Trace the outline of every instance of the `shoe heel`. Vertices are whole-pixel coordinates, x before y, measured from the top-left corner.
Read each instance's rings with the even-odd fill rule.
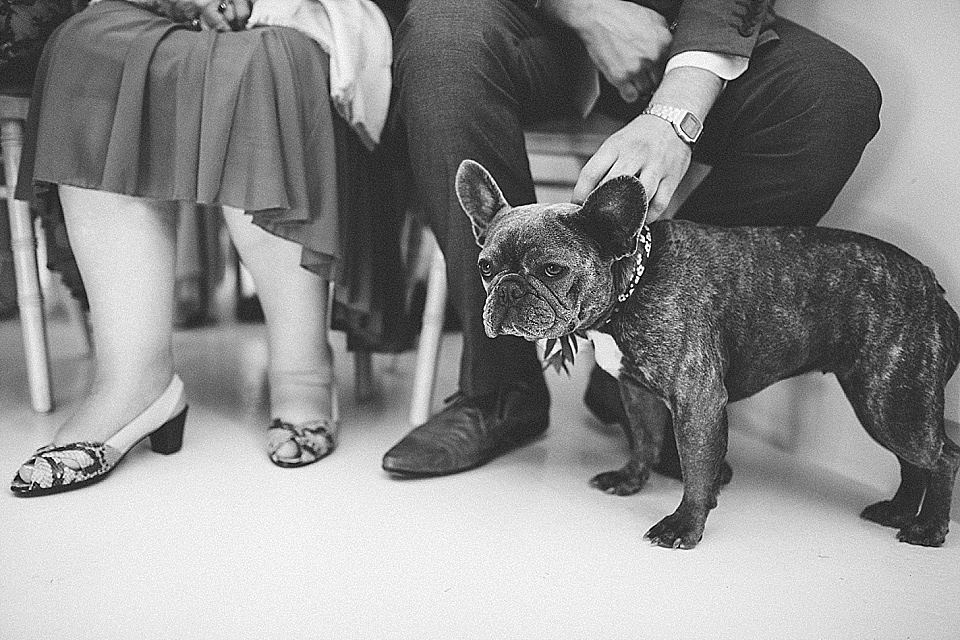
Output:
[[[184,407],[182,411],[164,424],[150,435],[150,439],[151,447],[154,452],[167,455],[175,453],[180,450],[182,446],[183,434],[188,407]]]

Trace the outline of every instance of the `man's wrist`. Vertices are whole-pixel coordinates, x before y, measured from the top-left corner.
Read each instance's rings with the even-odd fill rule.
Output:
[[[670,123],[678,137],[688,145],[693,146],[697,141],[703,129],[702,121],[694,114],[684,109],[656,103],[649,103],[640,115],[651,115]]]
[[[722,89],[724,82],[719,76],[707,70],[695,67],[679,67],[673,69],[664,76],[663,80],[655,92],[650,102],[667,105],[689,111],[703,122]]]

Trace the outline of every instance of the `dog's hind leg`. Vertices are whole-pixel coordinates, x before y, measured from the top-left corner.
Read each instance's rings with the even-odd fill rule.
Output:
[[[919,513],[913,521],[900,529],[896,537],[901,541],[921,546],[939,546],[943,544],[948,530],[953,489],[960,461],[960,447],[945,437],[935,468],[928,472],[929,476],[927,490]]]
[[[620,469],[599,474],[590,480],[590,485],[607,493],[623,496],[632,495],[641,490],[649,477],[650,469],[657,464],[664,433],[668,431],[673,438],[672,430],[668,429],[671,419],[670,411],[663,400],[631,379],[621,376],[620,381],[620,391],[628,423],[622,425],[628,443],[630,455],[628,462]]]
[[[837,376],[862,425],[872,437],[898,457],[901,465],[901,484],[893,499],[868,506],[861,514],[864,518],[889,526],[901,527],[896,537],[901,541],[924,546],[941,546],[948,530],[953,487],[960,461],[960,449],[945,435],[943,419],[943,381],[920,367],[931,361],[913,352],[912,357],[866,363],[855,371]]]
[[[882,525],[899,529],[911,523],[916,517],[925,493],[928,479],[928,473],[897,456],[901,469],[901,483],[895,495],[889,500],[880,501],[866,507],[860,514],[862,518]]]

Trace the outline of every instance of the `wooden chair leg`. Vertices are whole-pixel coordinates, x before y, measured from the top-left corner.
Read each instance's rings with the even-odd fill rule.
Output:
[[[18,303],[32,406],[36,412],[50,412],[53,407],[48,348],[36,253],[36,242],[28,203],[14,199],[13,189],[17,180],[23,137],[23,122],[18,120],[6,119],[0,122],[0,141],[7,184],[7,200],[11,231],[11,240],[18,291]]]
[[[436,375],[440,352],[447,296],[447,288],[445,262],[439,247],[434,246],[429,272],[424,314],[417,353],[409,420],[413,427],[426,422],[431,412]]]

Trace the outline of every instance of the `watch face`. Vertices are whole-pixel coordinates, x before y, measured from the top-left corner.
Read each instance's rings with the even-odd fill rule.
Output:
[[[696,141],[702,129],[702,126],[698,119],[689,112],[684,115],[679,125],[680,130],[689,138],[691,142]]]

